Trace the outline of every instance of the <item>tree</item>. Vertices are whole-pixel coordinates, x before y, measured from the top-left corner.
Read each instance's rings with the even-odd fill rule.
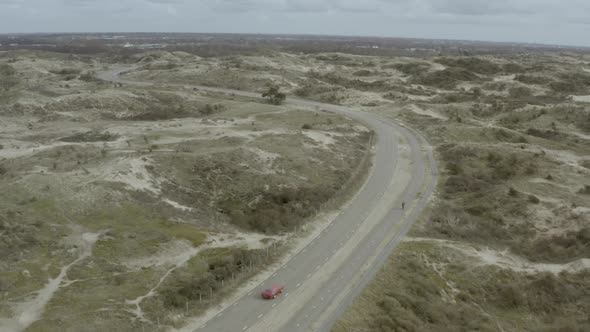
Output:
[[[262,97],[267,99],[271,104],[278,105],[282,104],[285,100],[286,99],[286,95],[284,93],[280,92],[278,87],[274,86],[272,86],[267,91],[262,94]]]

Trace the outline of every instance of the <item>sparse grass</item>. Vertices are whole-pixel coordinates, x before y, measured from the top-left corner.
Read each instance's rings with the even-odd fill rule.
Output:
[[[66,142],[105,142],[114,141],[118,139],[119,135],[109,133],[108,131],[103,132],[93,131],[88,132],[80,133],[70,136],[62,138],[61,141]]]
[[[544,85],[552,82],[553,80],[547,77],[543,76],[532,75],[524,74],[518,74],[520,75],[516,75],[515,80],[527,84],[533,84]]]
[[[195,225],[187,224],[183,224],[167,221],[161,221],[160,224],[165,232],[169,235],[174,238],[183,239],[190,241],[193,246],[196,247],[200,246],[206,239],[207,235],[198,229]]]
[[[484,63],[470,56],[460,59],[437,61],[447,66],[447,71],[432,72],[412,78],[413,82],[451,90],[421,103],[426,103],[447,115],[450,120],[442,123],[411,117],[404,119],[424,130],[435,143],[441,171],[437,201],[411,233],[422,238],[449,239],[455,243],[516,254],[522,259],[537,263],[565,264],[590,257],[586,209],[590,204],[585,170],[570,166],[574,162],[585,168],[590,165],[586,160],[576,160],[590,153],[585,141],[569,132],[577,130],[587,133],[590,116],[585,108],[568,100],[567,94],[587,94],[586,72],[579,75],[563,74],[562,67],[556,64],[537,66],[536,61],[516,61],[496,67],[495,60]],[[588,307],[588,271],[554,274],[516,272],[505,266],[486,266],[463,254],[448,251],[435,241],[405,243],[336,326],[334,331],[391,331],[416,330],[457,331],[486,330],[548,331],[563,330],[580,331],[590,328],[579,307]],[[394,104],[406,104],[409,91],[395,92]],[[496,76],[507,73],[518,74],[515,78]],[[481,88],[480,93],[467,93],[475,87]],[[544,149],[554,151],[555,155],[545,153]],[[565,161],[572,152],[572,161]],[[460,320],[468,315],[469,321]]]
[[[580,331],[590,327],[587,321],[577,318],[577,305],[587,308],[589,294],[582,281],[589,276],[587,272],[572,274],[565,273],[558,276],[551,274],[530,275],[489,266],[470,266],[461,255],[434,242],[413,242],[402,244],[383,269],[375,278],[371,287],[361,295],[352,308],[334,327],[333,332],[366,331],[497,331],[499,326],[506,330],[532,331],[549,330],[560,328]],[[522,312],[532,313],[527,318],[521,316]]]
[[[71,270],[67,278],[81,280],[61,289],[33,330],[81,329],[85,328],[135,330],[154,327],[131,321],[124,300],[146,294],[165,272],[165,267],[150,266],[133,272],[122,263],[130,259],[156,256],[171,243],[181,239],[196,247],[204,242],[209,228],[225,231],[227,222],[250,231],[273,233],[289,230],[311,219],[316,211],[348,192],[346,183],[364,170],[371,134],[353,134],[351,121],[325,113],[312,113],[286,106],[279,108],[250,99],[172,87],[113,87],[93,79],[94,66],[79,59],[37,59],[47,68],[56,70],[21,97],[21,83],[32,73],[25,57],[6,64],[1,82],[13,82],[12,88],[0,90],[0,113],[12,117],[28,117],[21,142],[35,144],[67,138],[77,146],[58,147],[2,162],[6,172],[1,176],[0,233],[12,239],[0,243],[4,269],[0,273],[0,295],[14,298],[36,291],[72,259],[77,248],[63,244],[75,224],[85,231],[107,231],[94,249],[93,256]],[[289,93],[337,104],[376,105],[370,111],[399,118],[421,128],[437,146],[443,170],[437,203],[414,234],[472,244],[477,248],[507,250],[531,261],[561,263],[588,256],[588,233],[581,207],[589,206],[584,169],[577,166],[575,174],[544,150],[573,150],[577,156],[588,156],[587,143],[570,131],[590,132],[590,117],[584,104],[568,101],[567,95],[588,93],[588,79],[543,56],[428,58],[417,60],[349,56],[339,54],[272,57],[279,70],[241,57],[181,60],[164,52],[145,56],[141,61],[150,65],[129,75],[140,79],[222,86],[261,92],[274,83]],[[502,268],[472,264],[472,259],[427,242],[404,244],[369,290],[371,298],[362,297],[360,310],[346,316],[357,321],[337,324],[346,331],[365,328],[369,331],[412,330],[523,330],[588,329],[581,313],[588,312],[588,274],[528,275]],[[233,248],[206,251],[170,275],[156,295],[141,304],[148,318],[177,326],[169,317],[185,314],[188,301],[190,314],[198,314],[215,303],[260,268],[265,252]],[[161,196],[191,208],[190,213],[163,202],[148,192],[130,190],[115,181],[96,181],[108,165],[117,176],[140,180],[146,175],[115,167],[124,159],[143,157],[153,161],[145,170],[161,181]],[[395,112],[410,103],[431,108],[449,118],[447,122]],[[95,142],[111,142],[119,137],[104,136],[95,119],[107,128],[113,125],[130,137],[126,144],[83,144]],[[306,135],[324,135],[334,143],[326,147]],[[67,123],[71,130],[53,132],[53,125]],[[213,289],[214,299],[198,299]],[[585,160],[575,160],[583,167],[589,168]],[[517,74],[514,80],[498,75]],[[435,61],[447,69],[435,70]],[[0,316],[9,310],[0,304]],[[12,140],[4,149],[14,151]],[[24,268],[33,275],[23,279]],[[38,127],[51,134],[37,134]],[[372,99],[376,94],[389,100]]]
[[[395,69],[407,75],[415,76],[423,74],[426,71],[431,67],[428,63],[421,63],[411,62],[413,63],[396,64],[383,66],[384,69],[391,68]]]
[[[460,82],[476,81],[480,80],[478,76],[472,72],[466,69],[462,68],[457,68],[451,67],[443,70],[425,74],[416,77],[414,80],[415,83],[450,89],[454,88]]]
[[[440,58],[435,61],[446,66],[451,67],[462,68],[469,71],[480,74],[494,74],[498,73],[502,70],[500,66],[488,60],[483,58],[473,57],[461,57],[457,58]]]

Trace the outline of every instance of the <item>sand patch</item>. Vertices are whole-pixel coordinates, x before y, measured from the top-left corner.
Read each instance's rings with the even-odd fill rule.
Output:
[[[154,162],[147,157],[137,158],[119,157],[105,167],[90,169],[89,171],[93,176],[95,178],[107,181],[123,183],[129,190],[147,191],[157,195],[161,194],[161,187],[160,189],[161,180],[157,179],[151,175],[147,168]]]
[[[306,130],[301,133],[314,141],[319,144],[325,146],[326,146],[337,143],[333,137],[334,134],[332,133],[320,131],[308,131]]]
[[[504,269],[508,269],[519,272],[530,273],[537,273],[548,272],[558,274],[565,271],[570,272],[578,272],[586,269],[590,269],[590,259],[585,258],[562,264],[557,264],[535,263],[529,261],[524,258],[511,254],[507,250],[499,251],[488,248],[476,248],[470,245],[463,243],[446,240],[423,238],[405,238],[404,242],[421,241],[432,242],[442,246],[456,250],[463,254],[476,259],[476,265],[493,265]]]
[[[431,110],[425,110],[414,104],[411,104],[406,108],[413,112],[420,115],[423,115],[443,120],[444,121],[448,120],[449,119],[445,116],[439,113],[435,112]]]
[[[590,103],[590,95],[585,95],[583,96],[572,96],[572,100],[576,102],[579,102]]]

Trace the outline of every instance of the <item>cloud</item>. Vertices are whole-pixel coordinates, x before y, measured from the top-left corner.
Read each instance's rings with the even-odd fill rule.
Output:
[[[590,0],[354,0],[0,0],[0,32],[99,31],[166,31],[211,32],[299,33],[376,35],[445,38],[532,41],[538,42],[590,44],[586,37],[590,26]]]

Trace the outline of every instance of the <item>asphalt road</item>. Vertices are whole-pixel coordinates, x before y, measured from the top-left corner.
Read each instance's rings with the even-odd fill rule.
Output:
[[[298,99],[288,98],[286,103],[303,106],[307,106],[340,114],[363,123],[375,131],[377,136],[373,169],[365,184],[349,204],[343,207],[336,219],[306,247],[296,254],[258,287],[230,305],[215,317],[195,330],[200,332],[279,331],[330,331],[333,325],[381,267],[396,246],[402,239],[427,203],[436,182],[436,167],[431,148],[423,138],[413,130],[393,120],[374,114],[352,110],[346,107]],[[98,78],[118,83],[149,86],[153,85],[186,86],[191,85],[129,81],[118,76],[131,68],[120,68],[100,73]],[[285,292],[274,300],[263,300],[260,296],[260,291],[273,284],[285,285]],[[200,86],[195,86],[199,89],[250,97],[261,97],[258,93]],[[402,202],[406,202],[405,209],[401,209]]]

